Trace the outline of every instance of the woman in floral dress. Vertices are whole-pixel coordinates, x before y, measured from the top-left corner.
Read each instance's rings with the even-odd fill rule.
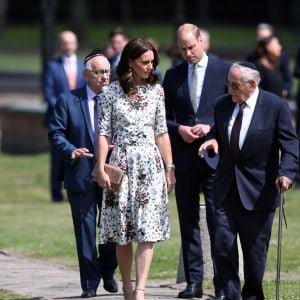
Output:
[[[105,92],[99,108],[99,138],[98,147],[99,151],[98,160],[99,184],[105,188],[100,223],[100,244],[111,242],[117,244],[116,252],[123,283],[124,299],[144,299],[144,291],[153,255],[153,243],[169,239],[170,233],[168,211],[168,193],[174,188],[175,180],[171,149],[166,123],[163,90],[154,72],[159,60],[157,51],[152,44],[142,39],[132,39],[124,48],[117,70],[118,80],[111,83]],[[112,192],[109,178],[103,169],[111,139],[114,145],[110,158],[110,164],[120,167],[125,173],[120,190],[116,192]],[[136,286],[133,293],[131,283],[131,270],[133,253],[132,242],[137,242],[136,260]]]

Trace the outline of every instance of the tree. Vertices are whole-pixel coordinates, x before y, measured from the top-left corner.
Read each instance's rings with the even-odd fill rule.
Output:
[[[7,5],[7,0],[0,0],[0,38],[2,35],[5,27],[6,21]]]

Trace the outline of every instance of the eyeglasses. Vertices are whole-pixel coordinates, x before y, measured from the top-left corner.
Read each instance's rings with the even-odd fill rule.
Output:
[[[226,81],[228,82],[225,83],[227,87],[233,89],[233,90],[237,90],[241,88],[243,86],[249,82],[249,80],[243,83],[233,82]]]
[[[110,75],[111,71],[107,69],[108,70],[104,69],[99,69],[101,70],[85,70],[93,73],[94,73],[94,75],[98,76],[96,77],[101,77],[105,75],[105,74]]]

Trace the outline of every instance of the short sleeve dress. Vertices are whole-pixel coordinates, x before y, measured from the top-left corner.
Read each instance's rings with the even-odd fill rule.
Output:
[[[119,192],[114,192],[104,189],[100,221],[99,243],[103,244],[112,242],[121,245],[125,245],[131,242],[156,242],[170,239],[170,232],[168,208],[168,197],[164,166],[161,155],[155,143],[155,136],[162,134],[167,132],[163,90],[160,84],[137,86],[137,92],[130,96],[125,94],[117,81],[113,81],[104,92],[99,110],[99,135],[112,137],[114,148],[110,157],[110,164],[117,166],[124,170],[125,174]]]

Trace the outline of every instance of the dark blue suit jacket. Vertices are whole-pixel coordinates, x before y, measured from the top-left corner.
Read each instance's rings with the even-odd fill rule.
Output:
[[[53,111],[57,98],[60,94],[64,92],[69,91],[68,79],[64,69],[63,62],[62,58],[60,57],[52,60],[49,60],[46,66],[45,71],[43,75],[43,91],[45,99],[48,105],[47,111],[46,113],[44,122],[45,126],[49,126],[50,117]],[[76,88],[83,86],[86,82],[82,75],[83,67],[83,62],[77,59],[77,83]]]
[[[234,162],[228,137],[228,123],[232,115],[235,105],[232,101],[230,94],[224,95],[218,99],[215,109],[214,127],[209,134],[208,139],[212,137],[218,139],[220,159],[215,174],[213,188],[213,198],[216,205],[221,204],[228,194],[233,182],[235,178],[242,203],[247,210],[265,210],[273,209],[279,206],[279,194],[276,188],[275,182],[277,177],[281,176],[285,176],[292,180],[295,178],[298,167],[299,146],[297,137],[293,126],[289,107],[286,101],[266,91],[260,90],[252,119],[243,145],[237,162]],[[282,154],[279,162],[279,150]]]
[[[216,58],[209,57],[202,90],[199,107],[197,113],[194,112],[190,99],[188,84],[188,64],[185,62],[167,71],[163,83],[165,94],[167,121],[170,136],[172,145],[174,162],[178,171],[184,172],[190,169],[200,146],[204,139],[199,139],[191,144],[185,143],[178,133],[178,125],[184,125],[193,126],[200,123],[213,125],[213,111],[216,98],[221,95],[225,94],[226,90],[225,84],[230,65]],[[210,167],[215,168],[217,163],[217,159],[205,156],[206,161]]]
[[[49,138],[51,143],[56,149],[64,161],[65,166],[64,179],[64,187],[71,192],[83,192],[90,188],[92,184],[92,178],[91,173],[95,163],[95,159],[83,157],[73,161],[71,159],[71,154],[75,148],[85,147],[90,150],[91,153],[94,153],[94,135],[91,123],[86,92],[86,87],[84,87],[68,92],[63,93],[58,97],[53,117],[51,117],[49,128]]]

